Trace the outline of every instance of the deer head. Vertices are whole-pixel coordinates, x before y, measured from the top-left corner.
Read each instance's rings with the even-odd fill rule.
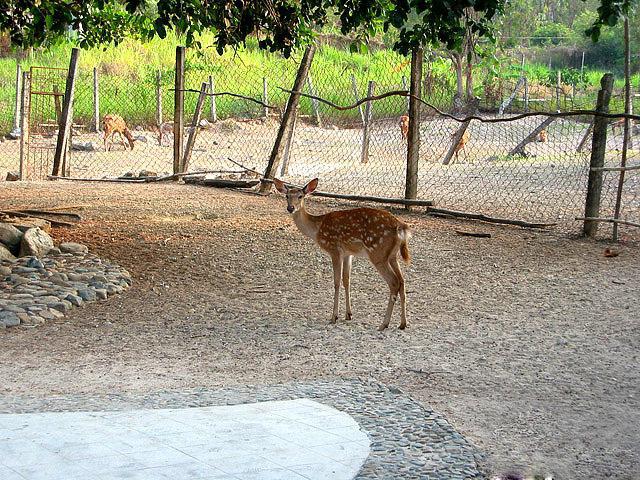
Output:
[[[302,188],[287,186],[281,180],[274,178],[273,182],[276,190],[285,195],[287,199],[287,211],[292,214],[304,207],[304,198],[311,193],[316,190],[318,183],[318,177],[310,181]]]

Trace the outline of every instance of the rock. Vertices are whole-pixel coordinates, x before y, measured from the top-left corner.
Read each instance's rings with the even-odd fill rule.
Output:
[[[96,299],[96,293],[94,290],[90,289],[86,288],[88,289],[82,289],[78,290],[78,296],[84,301],[95,301]]]
[[[208,120],[203,118],[203,119],[200,120],[199,125],[202,128],[207,128],[211,126],[211,124]]]
[[[7,134],[7,138],[9,139],[16,140],[20,139],[21,133],[20,129],[18,127]]]
[[[71,294],[69,294],[64,298],[74,306],[81,306],[83,303],[83,299],[77,295]]]
[[[32,256],[41,257],[47,254],[50,249],[54,247],[53,241],[49,235],[39,228],[30,228],[25,232],[20,245],[20,256]]]
[[[105,289],[97,289],[96,288],[95,293],[98,299],[103,300],[107,299],[108,295],[107,290]]]
[[[12,172],[7,172],[7,174],[5,180],[8,181],[16,181],[20,180],[20,177],[18,173]]]
[[[59,245],[60,252],[64,253],[68,253],[81,254],[88,253],[88,247],[84,245],[78,243],[72,242],[64,242]]]
[[[60,249],[57,247],[53,247],[55,248],[50,249],[48,253],[46,254],[49,256],[56,256],[61,254],[62,253]]]
[[[97,149],[94,143],[89,141],[90,142],[73,142],[71,148],[71,150],[80,151],[85,151],[92,152],[97,150]]]
[[[0,314],[0,324],[2,324],[6,327],[16,326],[20,324],[20,319],[17,314],[17,313],[9,311],[2,311]]]
[[[148,139],[146,136],[142,135],[137,135],[133,138],[135,138],[135,140],[143,143],[148,143]]]
[[[0,260],[16,260],[16,258],[4,245],[0,244]]]
[[[157,172],[152,171],[148,170],[143,170],[139,173],[139,177],[157,177]]]
[[[19,245],[21,240],[23,236],[22,232],[11,224],[5,223],[0,222],[0,242],[9,248]]]
[[[0,278],[3,277],[9,276],[11,273],[11,268],[10,268],[6,266],[0,266]]]
[[[29,268],[41,269],[45,267],[43,264],[39,259],[35,257],[30,257],[25,265]]]
[[[131,171],[129,171],[122,175],[120,178],[131,178],[135,177],[135,173]]]

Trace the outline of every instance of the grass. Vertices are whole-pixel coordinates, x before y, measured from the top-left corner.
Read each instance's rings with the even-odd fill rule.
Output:
[[[80,55],[79,72],[75,97],[74,115],[77,123],[89,123],[93,116],[93,67],[99,72],[100,114],[119,113],[131,124],[155,124],[156,100],[156,74],[161,71],[162,96],[165,118],[172,117],[173,105],[173,71],[175,48],[180,42],[179,38],[170,35],[166,40],[157,39],[144,43],[131,39],[118,46],[82,51]],[[288,96],[277,87],[291,88],[300,56],[290,59],[263,52],[250,42],[244,49],[218,56],[212,47],[200,51],[188,50],[186,62],[186,87],[198,91],[202,82],[213,76],[217,92],[228,91],[256,98],[262,98],[263,78],[268,82],[268,104],[284,107]],[[410,69],[408,59],[388,50],[381,50],[364,55],[326,46],[317,51],[311,71],[314,93],[336,104],[352,104],[354,100],[351,76],[355,78],[360,98],[366,94],[368,80],[375,81],[375,93],[402,88],[404,76],[408,80]],[[440,108],[449,109],[455,86],[455,77],[449,62],[441,59],[430,63],[430,92],[425,99]],[[10,130],[13,122],[16,59],[0,58],[0,134]],[[216,99],[217,118],[256,117],[262,115],[262,107],[252,102],[221,96]],[[22,61],[23,69],[32,66],[67,67],[71,44],[62,44],[43,51],[38,51]],[[587,71],[585,88],[579,92],[578,106],[591,108],[594,104],[602,71]],[[397,116],[405,112],[406,100],[397,96],[374,103],[373,115],[377,117]],[[330,123],[358,123],[360,116],[359,110],[337,111],[321,104],[321,116]],[[530,83],[548,84],[553,75],[545,65],[527,65],[525,69]],[[512,88],[521,72],[519,65],[502,67],[497,76],[504,84],[502,96]],[[37,116],[48,119],[56,118],[52,97],[39,99]],[[475,72],[476,95],[486,97],[487,72]],[[186,92],[185,109],[188,117],[195,107],[198,93]],[[311,100],[303,98],[300,104],[301,114],[312,114]],[[621,111],[622,98],[614,95],[611,111]],[[537,105],[541,110],[554,109],[553,101]],[[203,44],[207,44],[211,37],[203,37]],[[640,83],[640,75],[636,75],[635,84]],[[522,108],[516,100],[514,108]],[[619,79],[615,87],[622,87]],[[207,105],[205,115],[210,111]]]

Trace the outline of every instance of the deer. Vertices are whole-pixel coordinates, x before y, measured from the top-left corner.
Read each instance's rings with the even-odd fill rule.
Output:
[[[114,114],[109,114],[104,116],[103,121],[105,150],[108,151],[110,150],[108,143],[109,138],[113,143],[113,136],[116,132],[119,134],[121,142],[125,150],[128,149],[123,137],[126,137],[132,150],[134,147],[134,138],[127,126],[124,120],[121,116]]]
[[[537,142],[543,143],[547,142],[547,137],[548,139],[547,132],[545,129],[542,129],[539,133],[537,137]]]
[[[377,329],[382,331],[389,327],[390,321],[397,298],[400,297],[400,322],[399,329],[405,329],[407,325],[406,316],[406,294],[404,277],[398,261],[398,255],[407,265],[410,261],[408,244],[411,234],[411,227],[387,211],[371,208],[362,208],[334,211],[321,215],[312,215],[305,210],[305,198],[316,190],[318,183],[317,177],[301,188],[287,185],[276,177],[272,180],[277,191],[286,196],[287,202],[287,210],[292,216],[294,223],[303,234],[311,239],[332,258],[334,289],[333,309],[329,323],[336,324],[338,319],[340,288],[342,283],[345,291],[346,320],[352,320],[350,289],[350,278],[353,256],[367,257],[389,286],[389,298],[383,323]]]
[[[399,125],[400,127],[402,139],[406,141],[408,137],[409,123],[409,116],[407,115],[401,115]]]
[[[468,130],[469,129],[465,130],[454,150],[455,158],[456,163],[459,159],[458,155],[460,150],[462,150],[466,144],[467,144],[470,139],[470,134]],[[455,136],[455,132],[452,136],[453,137]]]
[[[169,138],[169,145],[171,142],[171,140],[173,137],[174,122],[162,122],[158,128],[158,142],[160,146],[164,146],[164,142],[163,142],[165,138]]]
[[[611,123],[612,133],[614,135],[616,135],[616,130],[618,129],[623,132],[624,132],[625,120],[625,118],[621,118]],[[630,119],[629,122],[630,130],[629,130],[632,134],[634,126],[633,120]]]

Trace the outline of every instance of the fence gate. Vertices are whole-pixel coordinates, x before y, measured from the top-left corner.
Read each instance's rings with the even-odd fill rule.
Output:
[[[30,68],[29,81],[24,83],[23,102],[26,118],[22,121],[24,147],[21,162],[21,176],[23,180],[44,180],[51,174],[57,139],[59,120],[61,115],[67,74],[67,70],[63,68],[35,67]],[[68,170],[68,162],[64,162],[65,167],[63,171]]]

